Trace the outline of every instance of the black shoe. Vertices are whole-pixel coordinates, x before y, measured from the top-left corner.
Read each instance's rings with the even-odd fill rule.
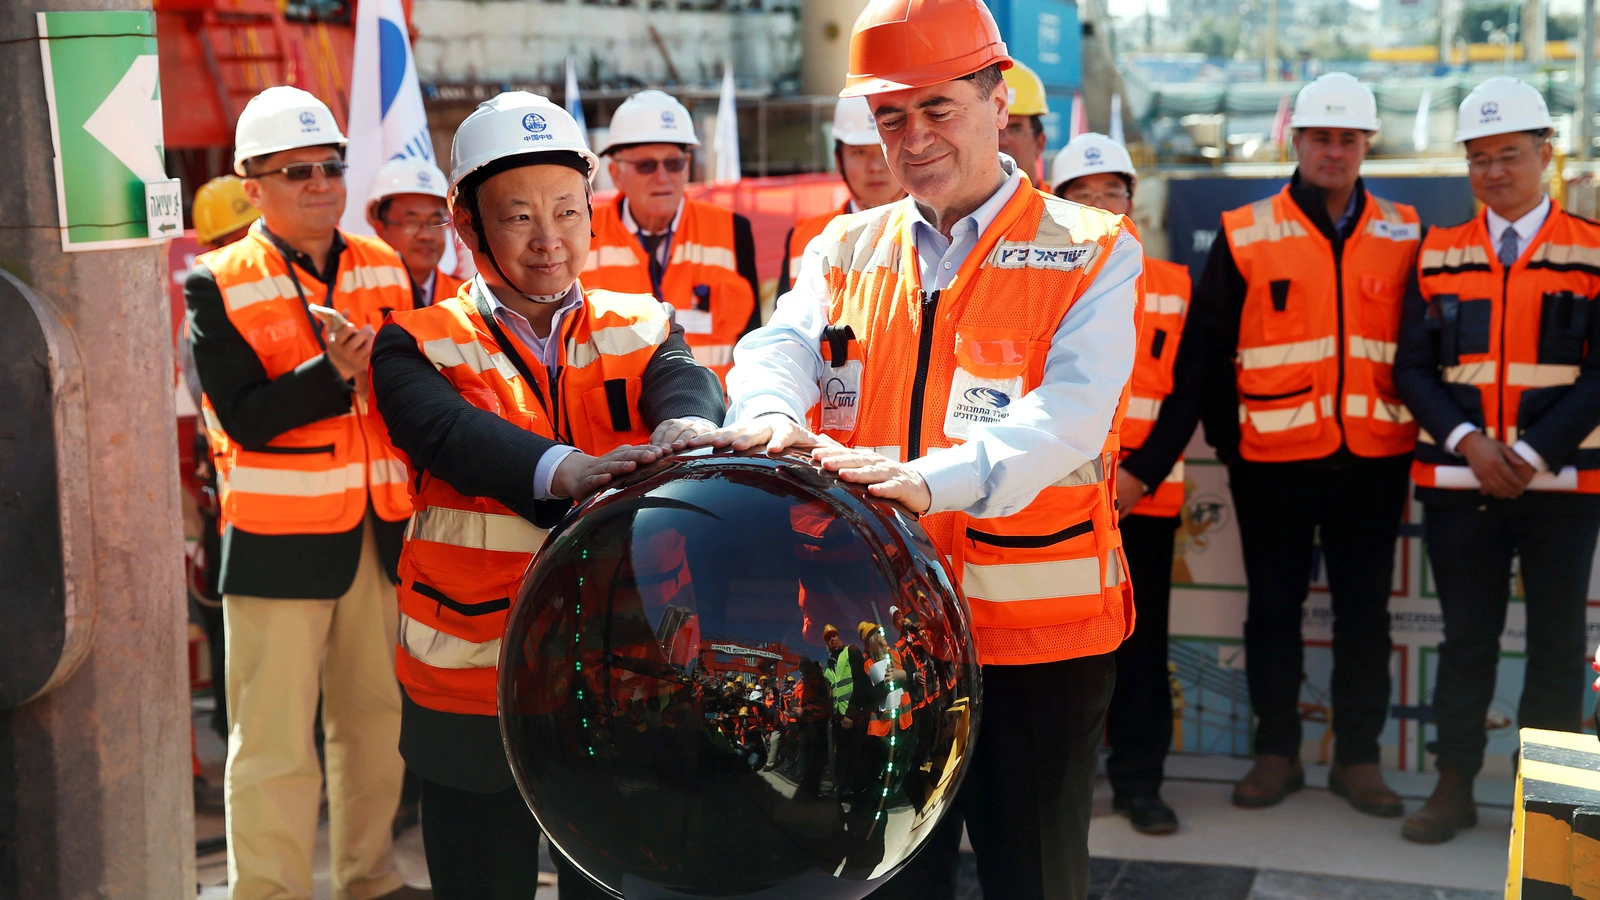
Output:
[[[1160,796],[1135,796],[1131,797],[1113,797],[1113,810],[1128,817],[1133,828],[1140,833],[1150,835],[1165,835],[1174,833],[1178,830],[1179,824],[1175,812],[1161,800]]]

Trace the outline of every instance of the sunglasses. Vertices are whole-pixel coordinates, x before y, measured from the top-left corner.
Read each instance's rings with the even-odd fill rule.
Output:
[[[303,162],[291,164],[279,169],[261,172],[246,176],[248,178],[260,178],[268,175],[281,174],[290,182],[302,182],[310,180],[319,168],[327,179],[342,179],[347,168],[346,163],[340,159],[320,162]]]
[[[676,174],[683,172],[688,165],[689,159],[686,155],[663,160],[648,159],[642,160],[633,160],[619,159],[618,161],[633,167],[638,174],[647,176],[655,173],[658,167],[663,168],[667,173]]]

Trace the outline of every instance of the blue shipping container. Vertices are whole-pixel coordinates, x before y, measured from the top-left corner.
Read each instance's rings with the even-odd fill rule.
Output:
[[[1082,88],[1081,42],[1082,34],[1077,4],[1060,0],[986,0],[997,22],[1010,54],[1035,70],[1051,93],[1062,90],[1069,92]]]

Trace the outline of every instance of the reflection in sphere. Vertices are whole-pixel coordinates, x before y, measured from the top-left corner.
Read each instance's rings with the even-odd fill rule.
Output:
[[[501,723],[511,764],[526,799],[555,845],[593,878],[626,898],[745,896],[857,900],[905,863],[953,801],[979,719],[979,677],[967,613],[935,548],[913,517],[813,468],[807,459],[697,452],[659,462],[591,500],[553,533],[528,574],[507,626],[499,682]]]

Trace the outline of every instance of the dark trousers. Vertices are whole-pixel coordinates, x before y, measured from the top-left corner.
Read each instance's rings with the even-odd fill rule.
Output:
[[[1089,875],[1088,830],[1097,757],[1117,672],[1111,654],[1041,664],[983,667],[983,708],[977,743],[958,800],[913,859],[887,883],[869,896],[875,900],[952,900],[956,895],[962,827],[964,823],[976,857],[978,879],[985,897],[1008,900],[1081,900],[1087,896]]]
[[[1136,607],[1135,631],[1115,650],[1116,686],[1109,707],[1106,726],[1110,753],[1107,763],[1107,776],[1118,797],[1156,796],[1162,783],[1164,762],[1172,740],[1172,699],[1168,666],[1168,631],[1174,539],[1179,517],[1125,516],[1120,525]]]
[[[1441,645],[1431,712],[1438,739],[1429,745],[1440,766],[1474,776],[1481,767],[1487,742],[1486,717],[1494,692],[1502,631],[1506,622],[1512,554],[1520,555],[1526,617],[1526,670],[1517,714],[1518,726],[1576,732],[1582,729],[1588,649],[1586,637],[1586,595],[1600,522],[1600,513],[1551,511],[1542,497],[1526,497],[1511,501],[1488,500],[1479,508],[1426,504],[1424,534],[1442,610],[1445,638]]]
[[[1230,466],[1230,483],[1237,513],[1248,585],[1247,621],[1243,630],[1250,701],[1258,719],[1255,752],[1299,757],[1302,729],[1298,705],[1304,673],[1301,621],[1312,575],[1314,535],[1320,535],[1321,554],[1330,587],[1333,618],[1332,727],[1336,736],[1335,762],[1347,765],[1379,762],[1378,739],[1386,721],[1390,699],[1389,661],[1391,650],[1388,610],[1395,546],[1408,484],[1409,456],[1353,461],[1336,469],[1242,461]]]
[[[423,779],[421,787],[421,808],[424,848],[434,895],[439,900],[532,900],[538,887],[540,829],[515,786],[492,794],[453,788]],[[593,884],[552,847],[559,880],[559,895],[562,900],[603,900],[609,896]]]

